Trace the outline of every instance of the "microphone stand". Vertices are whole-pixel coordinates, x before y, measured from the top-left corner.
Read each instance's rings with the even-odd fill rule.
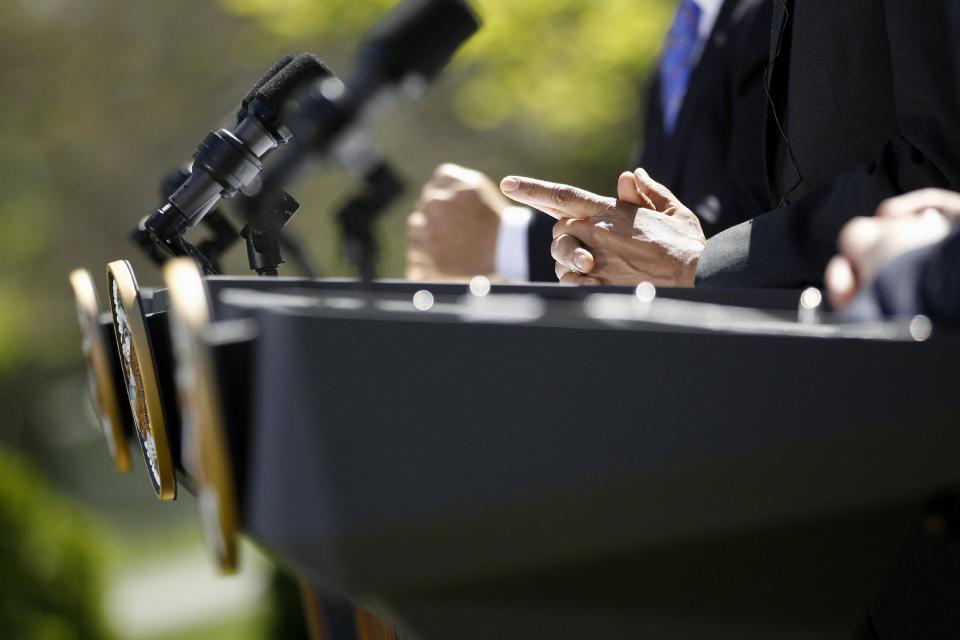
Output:
[[[228,218],[217,208],[208,213],[203,222],[211,233],[210,237],[198,244],[196,248],[202,254],[208,257],[216,270],[221,272],[220,259],[235,243],[240,236]]]
[[[342,205],[338,210],[336,216],[341,232],[341,244],[343,255],[356,271],[360,279],[365,283],[371,283],[376,277],[376,261],[378,257],[378,247],[374,231],[375,221],[403,192],[404,186],[397,175],[385,161],[381,161],[364,175],[364,184],[359,193]]]
[[[131,240],[159,267],[172,255],[194,257],[206,275],[217,275],[221,273],[220,258],[235,242],[240,237],[227,217],[218,209],[212,209],[202,221],[211,233],[211,237],[201,243],[196,247],[185,240],[182,235],[173,239],[169,245],[159,245],[147,229],[145,224],[149,216],[142,219],[129,235]],[[189,165],[182,165],[165,176],[161,183],[160,190],[161,199],[165,200],[180,188],[192,174]]]
[[[278,267],[284,263],[281,251],[282,230],[301,205],[288,193],[283,191],[278,199],[271,201],[268,210],[255,206],[262,202],[254,198],[245,199],[244,203],[253,209],[246,212],[249,221],[240,234],[246,241],[249,267],[260,276],[271,277],[278,277]]]
[[[257,209],[264,204],[261,199],[238,192],[237,205],[249,223],[238,233],[226,215],[217,208],[209,212],[201,222],[210,233],[209,237],[195,246],[179,234],[163,245],[158,244],[145,227],[146,217],[129,234],[131,239],[157,266],[161,266],[170,256],[188,256],[195,259],[205,275],[222,275],[220,260],[241,236],[246,240],[250,269],[262,276],[276,276],[279,265],[284,263],[281,248],[289,253],[293,262],[305,277],[316,278],[316,272],[300,242],[280,232],[300,206],[298,202],[285,191],[264,215]],[[180,167],[164,178],[161,188],[161,198],[168,198],[190,175],[189,167]]]

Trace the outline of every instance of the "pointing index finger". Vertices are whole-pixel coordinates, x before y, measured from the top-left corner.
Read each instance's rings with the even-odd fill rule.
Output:
[[[541,210],[558,219],[569,218],[587,219],[597,215],[611,211],[618,206],[615,198],[604,197],[576,187],[524,177],[508,176],[501,181],[501,191],[510,198]]]

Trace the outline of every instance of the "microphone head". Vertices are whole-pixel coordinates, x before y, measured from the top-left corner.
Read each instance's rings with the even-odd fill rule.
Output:
[[[444,68],[461,44],[474,34],[480,27],[480,20],[465,0],[406,0],[398,5],[368,33],[361,51],[361,57],[365,63],[376,67],[392,81],[397,81],[409,75],[416,75],[430,81]]]
[[[256,96],[257,91],[267,82],[271,79],[282,69],[296,58],[291,54],[286,54],[278,60],[244,97],[241,104],[244,109]]]
[[[252,103],[256,102],[257,117],[272,129],[279,125],[285,102],[299,89],[307,83],[329,77],[333,75],[325,64],[312,54],[302,53],[281,66],[279,61],[267,76],[244,99],[240,114],[241,118],[249,114]]]

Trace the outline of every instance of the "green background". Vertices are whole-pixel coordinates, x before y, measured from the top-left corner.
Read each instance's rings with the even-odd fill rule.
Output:
[[[190,155],[204,134],[235,110],[240,97],[282,53],[311,51],[342,77],[349,77],[356,45],[366,27],[394,3],[388,0],[6,0],[0,4],[0,279],[0,444],[39,467],[49,484],[83,506],[73,507],[37,488],[37,513],[0,532],[7,554],[43,555],[29,544],[46,513],[56,521],[79,522],[49,544],[64,549],[66,572],[46,572],[48,589],[74,589],[78,574],[89,570],[89,600],[97,602],[99,577],[139,557],[199,545],[192,505],[186,500],[175,506],[155,504],[141,468],[126,478],[113,475],[86,405],[78,327],[67,282],[69,270],[83,266],[93,271],[103,296],[103,270],[108,260],[130,258],[142,286],[158,285],[160,275],[126,240],[131,226],[157,206],[159,179]],[[495,178],[516,173],[570,182],[604,193],[612,191],[637,142],[640,89],[650,71],[675,3],[670,0],[476,0],[485,27],[458,55],[448,71],[421,101],[395,107],[374,124],[375,139],[407,183],[407,194],[380,220],[381,275],[397,277],[403,274],[404,218],[436,164],[449,161],[480,169]],[[330,210],[356,186],[347,175],[332,169],[310,175],[290,189],[303,205],[292,224],[325,275],[346,275]],[[0,573],[0,599],[51,614],[51,605],[19,587],[25,578]],[[245,254],[240,246],[226,260],[229,273],[247,274]],[[255,638],[262,626],[225,621],[224,637],[237,637],[237,626]],[[15,471],[20,493],[42,484],[30,471]],[[54,624],[44,637],[96,637],[95,630],[81,636]],[[21,469],[12,458],[2,457],[0,468]],[[78,570],[70,555],[89,559]],[[35,569],[50,560],[36,557]]]

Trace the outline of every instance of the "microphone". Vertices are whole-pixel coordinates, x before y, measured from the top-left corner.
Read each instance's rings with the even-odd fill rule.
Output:
[[[302,84],[333,76],[328,68],[313,55],[305,53],[298,56],[286,55],[278,61],[244,98],[237,116],[237,125],[231,130],[222,128],[207,135],[197,148],[189,177],[167,199],[166,203],[145,220],[144,226],[156,243],[174,254],[178,253],[175,240],[197,224],[214,208],[221,198],[230,198],[238,192],[255,191],[262,168],[261,159],[271,151],[291,140],[291,132],[280,122],[286,101]]]
[[[309,156],[334,157],[351,173],[364,177],[368,188],[340,211],[338,218],[345,235],[345,252],[365,280],[372,278],[376,248],[370,228],[374,217],[397,195],[402,185],[385,164],[366,135],[362,125],[372,115],[400,96],[418,97],[447,64],[460,45],[478,30],[480,21],[465,0],[404,0],[369,31],[360,46],[357,68],[346,84],[333,76],[314,82],[296,97],[283,119],[293,135],[292,145],[263,173],[261,190],[255,197],[257,209],[268,209],[284,197],[283,187],[296,176]]]
[[[425,81],[433,80],[447,64],[460,45],[474,34],[479,28],[479,19],[464,0],[409,0],[402,3],[371,29],[361,47],[359,58],[360,66],[371,80],[379,75],[389,82],[399,83],[410,77],[418,77]]]
[[[293,147],[269,174],[272,181],[279,183],[290,179],[308,153],[324,155],[337,147],[350,147],[341,140],[352,126],[377,108],[381,108],[398,94],[417,98],[446,65],[459,46],[479,29],[479,19],[464,0],[405,0],[369,31],[360,47],[357,69],[346,84],[333,75],[311,84],[309,90],[294,99],[294,106],[284,120],[294,135]],[[364,157],[356,159],[358,163],[348,167],[362,174],[368,173],[378,162],[377,158]]]

